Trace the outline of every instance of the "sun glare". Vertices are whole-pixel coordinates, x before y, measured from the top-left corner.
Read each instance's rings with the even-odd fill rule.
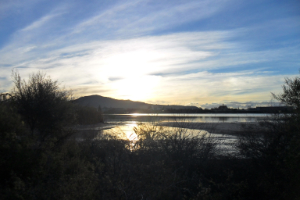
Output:
[[[134,100],[140,101],[144,101],[148,99],[153,97],[155,88],[158,84],[159,80],[159,77],[152,76],[148,76],[136,77],[132,76],[118,81],[113,82],[113,87],[116,91],[116,95],[118,98]]]
[[[159,84],[160,76],[150,75],[158,71],[159,65],[156,60],[161,60],[164,54],[150,49],[137,49],[137,47],[130,47],[134,49],[131,49],[125,45],[127,51],[120,47],[115,49],[111,50],[111,54],[105,58],[98,60],[100,66],[105,66],[105,68],[99,68],[98,72],[93,74],[100,74],[107,77],[105,81],[106,87],[110,87],[111,91],[114,91],[112,95],[116,98],[123,99],[127,99],[139,101],[144,101],[153,98],[154,92],[155,87]]]
[[[155,61],[162,59],[163,53],[159,52],[159,53],[153,50],[129,50],[125,53],[124,50],[117,50],[107,57],[101,61],[101,65],[105,66],[104,73],[108,75],[112,75],[116,77],[125,77],[123,78],[132,77],[136,77],[146,75],[153,72],[158,70],[158,67]]]
[[[136,133],[135,133],[133,129],[136,125],[137,127],[137,123],[135,122],[131,124],[125,124],[128,126],[127,130],[124,130],[125,133],[127,138],[131,141],[135,141],[138,140],[138,137]]]
[[[138,126],[136,121],[132,121],[128,124],[124,124],[124,125],[117,126],[108,130],[105,130],[103,131],[104,135],[110,135],[115,136],[119,139],[129,140],[129,141],[133,142],[138,140],[138,136],[134,131],[134,127]]]

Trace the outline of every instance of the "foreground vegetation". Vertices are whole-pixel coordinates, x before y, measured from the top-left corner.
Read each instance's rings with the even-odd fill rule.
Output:
[[[231,155],[220,151],[217,140],[206,133],[196,136],[189,136],[185,129],[176,128],[171,133],[155,125],[142,125],[135,128],[135,132],[139,136],[139,140],[134,144],[127,140],[122,140],[112,137],[101,137],[96,140],[86,139],[79,142],[73,136],[77,132],[71,128],[76,124],[99,123],[102,119],[99,111],[91,108],[81,107],[72,103],[69,92],[59,89],[57,83],[39,73],[31,76],[28,82],[23,81],[18,74],[14,74],[15,88],[11,93],[12,97],[0,103],[0,134],[1,139],[0,150],[0,170],[1,176],[0,199],[213,199],[297,199],[300,192],[300,173],[298,169],[300,161],[299,103],[300,77],[293,80],[287,79],[283,93],[274,97],[295,108],[295,113],[288,115],[278,115],[254,128],[246,128],[235,145],[239,154]]]

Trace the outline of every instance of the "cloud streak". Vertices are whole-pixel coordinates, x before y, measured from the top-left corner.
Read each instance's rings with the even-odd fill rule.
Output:
[[[95,1],[88,4],[78,1],[77,4],[55,3],[43,14],[35,17],[31,22],[21,26],[11,34],[5,36],[11,39],[0,48],[0,71],[3,78],[0,81],[2,91],[9,90],[10,83],[9,78],[12,68],[18,68],[22,76],[26,76],[30,73],[42,70],[72,89],[80,95],[98,94],[118,98],[138,100],[152,102],[164,102],[168,104],[188,104],[192,102],[200,104],[217,102],[252,101],[266,102],[270,99],[270,91],[278,92],[285,76],[293,76],[298,72],[300,51],[299,40],[295,36],[300,33],[298,19],[300,15],[287,16],[283,13],[281,18],[270,18],[270,14],[263,20],[253,23],[254,13],[251,20],[242,15],[244,4],[240,3],[233,7],[237,1],[206,1],[175,1],[171,4],[167,1],[113,1],[100,7]],[[224,14],[228,8],[232,12],[240,12],[233,21],[230,17],[230,13]],[[253,21],[242,26],[234,25],[241,21],[246,22]],[[82,17],[77,16],[74,10],[78,10]],[[277,28],[284,23],[283,30]],[[6,5],[8,10],[15,6]],[[221,23],[223,18],[230,21]]]
[[[46,71],[56,79],[60,80],[64,80],[64,84],[71,86],[75,89],[81,87],[86,87],[85,95],[92,93],[88,88],[92,84],[99,84],[99,92],[106,88],[114,91],[117,98],[132,98],[135,100],[156,100],[149,97],[151,95],[167,99],[170,103],[174,98],[181,104],[188,102],[188,99],[182,99],[175,96],[181,96],[202,99],[208,102],[214,99],[224,100],[230,97],[233,99],[239,98],[239,92],[242,91],[249,94],[267,92],[274,87],[278,87],[282,82],[282,76],[272,77],[266,86],[264,82],[268,77],[263,76],[257,77],[260,73],[251,71],[247,71],[236,73],[210,73],[206,71],[209,69],[220,68],[226,66],[230,66],[260,62],[265,62],[269,59],[273,59],[274,53],[270,53],[271,57],[267,56],[269,52],[259,52],[263,55],[261,61],[255,53],[239,53],[240,49],[237,45],[225,42],[222,45],[222,40],[227,37],[228,32],[207,32],[205,33],[184,33],[161,36],[156,36],[125,40],[98,42],[98,43],[78,45],[72,46],[55,51],[51,51],[43,59],[33,59],[15,66],[16,68],[26,66],[28,72],[35,70],[42,69]],[[149,93],[149,95],[141,95],[140,98],[136,97],[132,97],[134,93],[141,93],[141,91]],[[221,54],[224,49],[231,52],[234,56],[228,58],[228,53]],[[202,38],[207,38],[207,35],[212,35],[211,39],[205,40]],[[281,77],[281,81],[275,81],[273,80]],[[110,77],[118,77],[119,79],[114,80]],[[177,92],[169,94],[169,90]],[[130,88],[126,90],[124,85]],[[162,89],[155,89],[156,86]],[[113,92],[108,93],[112,96]],[[125,90],[129,93],[127,96]],[[245,93],[243,99],[246,99]],[[151,83],[149,88],[148,82]]]

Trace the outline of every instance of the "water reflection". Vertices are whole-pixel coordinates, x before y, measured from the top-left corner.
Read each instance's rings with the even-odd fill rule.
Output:
[[[182,122],[189,121],[203,123],[216,123],[223,122],[221,123],[242,122],[242,123],[249,122],[256,122],[264,119],[268,117],[268,115],[266,114],[156,114],[138,113],[135,113],[131,114],[118,114],[106,115],[104,116],[107,122],[115,122],[126,121],[133,122],[131,121],[144,122],[158,121],[163,122]]]
[[[135,127],[139,124],[135,121],[131,121],[131,122],[120,125],[117,125],[116,127],[109,129],[103,130],[103,135],[108,135],[116,137],[118,139],[122,139],[131,141],[135,141],[138,140],[138,136],[137,135],[134,131],[134,127]]]
[[[76,140],[81,142],[86,140],[119,139],[128,141],[128,147],[131,151],[139,147],[135,143],[140,139],[149,139],[152,141],[156,141],[168,139],[175,140],[182,140],[199,138],[203,137],[208,138],[210,142],[215,143],[216,147],[220,150],[220,152],[226,153],[235,151],[233,144],[237,142],[237,137],[233,135],[216,134],[213,126],[194,126],[188,122],[184,124],[179,122],[180,127],[176,127],[172,126],[172,123],[169,123],[170,126],[159,125],[159,123],[141,123],[137,121],[126,121],[126,123],[121,123],[117,124],[98,127],[85,127],[78,130],[77,134],[73,135]],[[182,125],[187,125],[184,129]],[[197,125],[198,123],[194,123]]]
[[[140,137],[146,140],[147,136],[143,135],[143,132],[148,132],[150,139],[155,141],[174,138],[185,140],[185,139],[200,138],[202,137],[209,138],[210,143],[215,143],[216,147],[220,150],[221,153],[227,153],[231,152],[231,153],[235,152],[234,146],[233,144],[237,142],[237,137],[232,135],[228,135],[213,133],[211,133],[205,130],[197,129],[182,128],[178,127],[173,127],[154,125],[150,123],[139,123],[135,121],[134,123],[128,123],[123,125],[117,126],[111,129],[107,130],[103,130],[103,135],[112,136],[113,138],[120,139],[129,140],[130,142],[129,146],[130,150],[134,150],[136,147],[135,145],[139,138]]]
[[[191,138],[193,137],[202,136],[209,133],[208,131],[199,129],[193,129],[177,127],[161,126],[157,124],[147,123],[139,123],[135,121],[133,122],[115,126],[114,128],[108,129],[103,130],[102,133],[103,136],[111,136],[116,138],[117,139],[129,140],[133,142],[137,141],[140,137],[136,134],[143,135],[140,133],[145,132],[151,132],[154,134],[161,135],[165,135],[178,134],[178,133],[182,134],[182,136]]]
[[[157,135],[157,130],[169,135],[179,133],[183,133],[191,137],[200,136],[206,132],[204,130],[208,131],[209,135],[218,139],[218,140],[222,140],[221,147],[223,149],[232,149],[232,143],[236,142],[237,138],[229,133],[239,130],[239,126],[243,123],[249,123],[257,122],[267,117],[269,115],[261,114],[243,114],[245,115],[237,114],[160,114],[156,115],[150,114],[135,114],[121,115],[105,115],[106,123],[105,123],[98,127],[81,128],[77,136],[75,136],[78,140],[95,139],[101,139],[105,138],[108,139],[112,138],[130,141],[130,148],[134,146],[140,134],[136,131],[142,129],[135,129],[136,127],[140,127],[141,124],[152,126],[156,125],[152,132]],[[226,135],[215,134],[217,133],[223,133],[222,129],[227,130]]]

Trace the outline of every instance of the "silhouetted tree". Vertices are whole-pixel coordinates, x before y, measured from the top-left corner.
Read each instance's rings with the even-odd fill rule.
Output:
[[[283,93],[277,95],[272,93],[273,97],[283,103],[287,105],[289,105],[295,107],[293,108],[300,109],[300,77],[295,77],[294,79],[286,78],[285,81],[285,85],[282,86],[283,89]]]
[[[72,105],[68,101],[70,96],[70,92],[59,88],[57,81],[52,81],[51,78],[40,72],[33,74],[29,77],[28,81],[23,80],[17,72],[13,72],[14,83],[14,87],[12,91],[13,100],[16,107],[23,120],[28,124],[32,133],[37,132],[44,138],[48,136],[55,130],[60,130],[67,125],[71,123],[74,118],[74,115],[72,111]]]
[[[286,79],[283,88],[283,93],[277,95],[273,94],[274,98],[280,101],[284,104],[293,106],[295,108],[294,113],[286,114],[277,114],[266,120],[260,123],[260,125],[253,129],[247,128],[244,134],[240,135],[237,146],[240,152],[243,157],[252,161],[252,165],[248,165],[248,169],[252,168],[251,173],[255,174],[248,180],[252,180],[252,187],[256,187],[259,186],[256,191],[260,194],[254,194],[261,199],[298,199],[300,188],[300,182],[299,184],[300,174],[298,168],[300,164],[300,90],[300,78],[298,77],[294,79]]]

